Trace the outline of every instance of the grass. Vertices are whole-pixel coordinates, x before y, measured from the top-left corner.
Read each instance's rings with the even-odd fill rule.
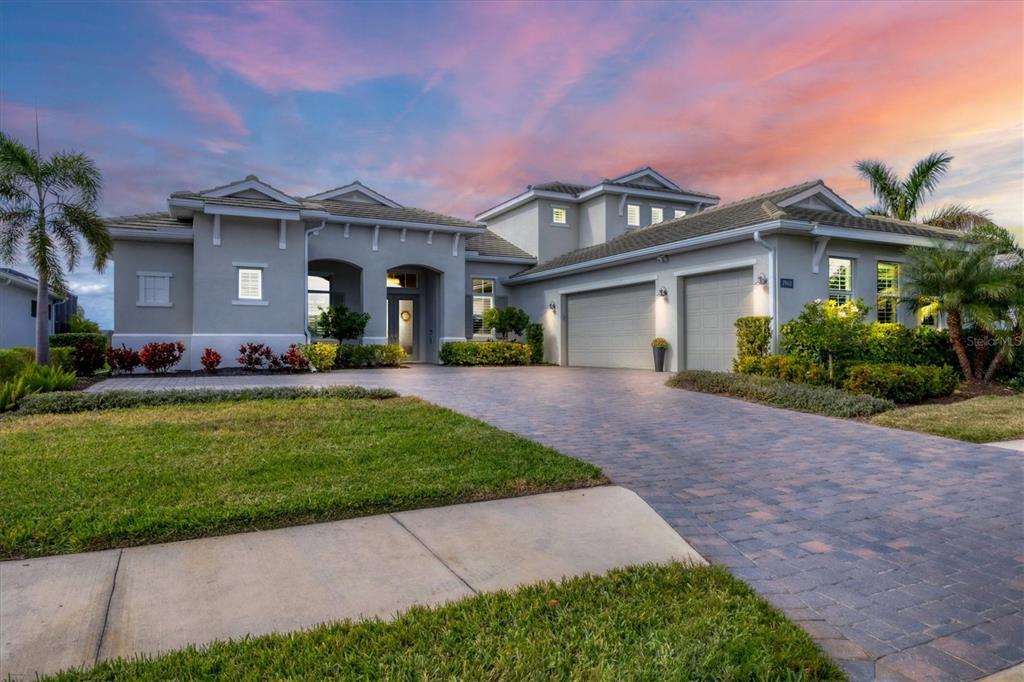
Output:
[[[479,596],[433,609],[417,607],[391,622],[372,621],[326,625],[310,631],[215,643],[203,648],[189,648],[151,659],[104,662],[92,670],[64,672],[56,680],[168,679],[525,680],[845,680],[842,672],[820,651],[807,634],[720,567],[687,567],[676,565],[625,568],[600,577],[586,577]]]
[[[599,469],[481,422],[413,398],[374,400],[311,398],[147,407],[85,413],[27,416],[0,422],[0,456],[4,470],[0,483],[0,558],[16,558],[111,548],[354,517],[399,510],[589,486],[607,482]]]
[[[914,431],[923,432],[976,443],[1020,439],[1024,438],[1024,395],[1002,396],[989,395],[953,403],[916,406],[898,409],[874,416],[871,420],[874,424]]]

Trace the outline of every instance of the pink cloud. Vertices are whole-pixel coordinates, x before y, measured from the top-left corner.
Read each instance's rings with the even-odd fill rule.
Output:
[[[158,74],[182,108],[191,113],[202,121],[219,125],[239,136],[246,136],[249,132],[241,115],[221,93],[216,90],[215,83],[211,77],[203,77],[200,83],[182,66],[163,61],[158,70]]]

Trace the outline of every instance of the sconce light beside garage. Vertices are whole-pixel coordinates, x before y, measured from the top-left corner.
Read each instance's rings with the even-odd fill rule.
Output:
[[[668,296],[668,292],[667,288],[663,286],[659,288],[657,292],[657,296],[662,297],[666,297]]]
[[[763,273],[759,273],[756,280],[757,285],[763,286],[768,284],[768,280],[767,276]]]
[[[553,312],[555,312],[557,308],[556,303],[552,301],[548,303],[548,308]]]

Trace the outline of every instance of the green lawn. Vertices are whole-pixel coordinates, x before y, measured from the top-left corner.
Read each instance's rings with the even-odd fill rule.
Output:
[[[844,674],[820,652],[808,635],[721,567],[686,567],[677,565],[616,570],[605,576],[576,578],[560,584],[549,583],[516,591],[482,595],[434,609],[418,607],[391,622],[339,623],[288,635],[274,635],[177,651],[154,659],[107,662],[87,672],[64,672],[57,680],[273,679],[426,680],[841,680]]]
[[[367,515],[392,511],[587,486],[607,482],[597,468],[478,421],[415,399],[367,400],[312,399],[268,400],[123,409],[81,414],[28,416],[0,421],[0,558],[47,555],[134,545]]]
[[[923,405],[898,409],[874,416],[871,420],[873,424],[934,434],[961,440],[980,443],[1007,440],[1024,439],[1024,394],[1011,396],[983,396],[948,404]]]

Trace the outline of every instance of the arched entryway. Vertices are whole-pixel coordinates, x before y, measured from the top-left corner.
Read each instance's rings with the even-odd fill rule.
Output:
[[[405,349],[410,361],[436,362],[438,357],[438,340],[440,328],[440,297],[442,273],[430,267],[414,264],[405,264],[387,268],[387,339],[389,343],[397,343]]]
[[[320,310],[328,306],[344,305],[350,309],[363,312],[362,280],[363,274],[362,268],[349,262],[335,259],[315,259],[308,262],[307,291],[307,320],[311,323],[317,316]]]

